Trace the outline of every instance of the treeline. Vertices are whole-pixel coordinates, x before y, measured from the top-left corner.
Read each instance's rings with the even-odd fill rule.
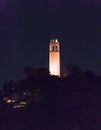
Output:
[[[2,122],[1,125],[2,130],[7,126],[2,125],[9,117],[9,123],[8,127],[12,130],[17,127],[18,128],[14,130],[22,129],[21,128],[25,130],[29,129],[44,130],[56,130],[54,129],[63,130],[67,129],[74,130],[100,130],[101,128],[101,76],[97,76],[97,75],[90,71],[87,71],[83,72],[79,67],[71,65],[67,65],[66,68],[65,72],[60,77],[52,75],[50,75],[49,70],[46,68],[41,68],[36,70],[32,67],[28,67],[24,68],[24,72],[26,75],[26,79],[18,81],[15,82],[11,81],[8,83],[4,82],[3,88],[0,95],[1,105],[0,109],[2,113],[6,112],[7,115],[3,118],[4,114],[2,114],[1,118]],[[24,119],[28,123],[24,124]],[[11,123],[13,118],[13,127]],[[21,123],[20,125],[18,124]]]

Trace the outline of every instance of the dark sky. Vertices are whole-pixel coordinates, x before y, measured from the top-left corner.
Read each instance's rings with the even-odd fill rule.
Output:
[[[0,67],[0,85],[6,80],[12,79],[14,80],[23,78],[23,68],[28,65],[34,66],[35,68],[40,67],[48,67],[48,45],[50,38],[56,38],[60,41],[61,45],[61,68],[65,67],[66,64],[73,64],[79,66],[84,70],[91,70],[98,74],[101,74],[101,4],[100,0],[43,0],[0,0],[0,58],[1,62]]]

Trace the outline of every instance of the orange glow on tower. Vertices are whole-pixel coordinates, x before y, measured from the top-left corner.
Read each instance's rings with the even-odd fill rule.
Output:
[[[53,40],[50,40],[49,47],[49,70],[52,76],[53,75],[60,76],[60,44],[57,39]]]

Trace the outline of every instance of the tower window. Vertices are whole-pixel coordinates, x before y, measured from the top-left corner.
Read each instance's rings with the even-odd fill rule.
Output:
[[[50,46],[50,51],[54,51],[54,46]]]
[[[50,46],[50,51],[59,51],[59,47],[57,46]]]
[[[57,46],[55,46],[55,51],[59,51],[59,47]]]

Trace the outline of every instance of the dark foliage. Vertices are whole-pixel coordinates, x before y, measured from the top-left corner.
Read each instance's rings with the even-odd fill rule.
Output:
[[[67,76],[61,78],[56,76],[53,76],[49,75],[49,71],[45,68],[41,68],[36,71],[33,69],[28,67],[24,69],[24,72],[27,72],[27,78],[23,80],[14,82],[12,80],[8,83],[4,83],[3,89],[0,93],[0,129],[3,130],[58,130],[67,130],[65,129],[72,130],[100,130],[101,128],[101,78],[100,76],[96,76],[93,72],[89,71],[83,72],[79,69],[79,73],[73,73]],[[27,103],[24,107],[20,108],[14,108],[14,106],[21,105],[22,102]],[[12,102],[8,103],[7,103],[11,98]]]

